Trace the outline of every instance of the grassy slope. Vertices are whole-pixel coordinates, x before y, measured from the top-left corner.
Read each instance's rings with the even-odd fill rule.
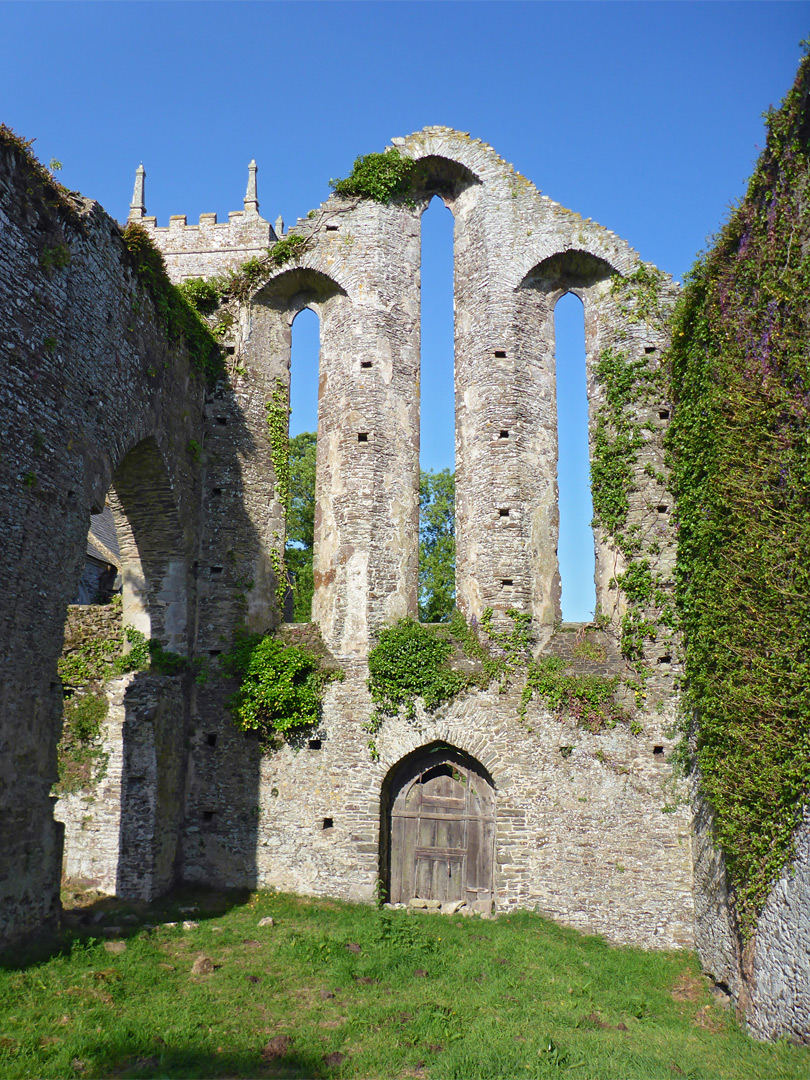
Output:
[[[198,929],[128,927],[124,953],[107,952],[100,928],[69,931],[57,956],[0,970],[0,1077],[326,1077],[445,1078],[526,1077],[625,1078],[720,1077],[772,1080],[810,1076],[810,1053],[792,1046],[754,1044],[710,998],[693,954],[617,949],[524,912],[495,920],[379,912],[370,907],[263,893],[238,906],[223,896],[185,895],[140,915],[141,921],[194,918]],[[191,975],[192,962],[202,952],[217,966],[210,974]],[[179,906],[198,903],[200,913],[180,915]],[[273,915],[275,927],[258,927],[263,915]],[[120,911],[106,921],[122,922]]]

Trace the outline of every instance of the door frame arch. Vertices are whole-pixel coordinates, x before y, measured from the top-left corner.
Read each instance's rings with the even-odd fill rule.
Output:
[[[496,786],[488,770],[475,757],[448,743],[436,741],[413,750],[390,768],[382,784],[379,876],[390,902],[408,902],[409,896],[399,895],[403,888],[407,891],[408,879],[407,874],[398,873],[397,860],[400,849],[395,833],[404,815],[400,813],[403,798],[424,775],[442,766],[449,766],[462,777],[468,793],[459,819],[464,821],[464,842],[463,879],[460,899],[471,905],[476,904],[482,909],[490,910],[495,893],[495,852]],[[476,806],[483,804],[481,813],[472,813],[471,798],[474,793]],[[475,823],[473,834],[470,829],[471,821]],[[470,861],[471,850],[474,862]]]

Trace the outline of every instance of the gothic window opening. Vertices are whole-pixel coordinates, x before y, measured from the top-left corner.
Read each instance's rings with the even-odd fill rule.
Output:
[[[591,497],[585,357],[584,312],[582,302],[573,293],[567,293],[556,304],[554,314],[556,373],[558,453],[557,476],[558,481],[559,529],[558,558],[562,590],[561,604],[563,621],[586,622],[593,617],[596,605],[594,537],[592,527],[593,509]]]
[[[455,390],[454,385],[453,216],[439,197],[434,197],[422,215],[420,427],[419,618],[426,622],[449,621],[455,605]]]
[[[289,458],[290,462],[290,502],[287,520],[285,555],[289,585],[284,605],[284,621],[298,623],[310,622],[314,587],[313,562],[319,370],[320,326],[318,317],[312,309],[305,308],[296,315],[292,326],[290,396]]]

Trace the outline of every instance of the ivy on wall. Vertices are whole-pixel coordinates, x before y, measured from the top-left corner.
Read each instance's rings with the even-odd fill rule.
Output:
[[[57,670],[65,692],[62,719],[62,734],[57,749],[58,781],[53,790],[58,795],[69,794],[96,784],[102,779],[108,758],[102,744],[102,725],[107,716],[108,704],[104,691],[105,684],[111,679],[129,672],[140,671],[166,675],[179,675],[189,668],[189,660],[162,647],[157,640],[148,638],[132,626],[120,627],[105,635],[86,636],[79,644],[67,649],[58,660]],[[120,597],[113,601],[110,610],[120,609]]]
[[[665,370],[646,355],[634,356],[620,346],[620,338],[616,345],[603,349],[595,368],[595,378],[602,390],[600,405],[596,408],[591,460],[591,484],[595,527],[600,528],[609,544],[621,555],[625,569],[609,582],[609,587],[622,589],[626,603],[619,627],[619,640],[622,656],[634,666],[635,676],[629,683],[637,687],[651,674],[645,658],[649,644],[670,642],[677,621],[671,590],[672,583],[656,568],[661,549],[660,539],[649,526],[649,517],[657,515],[656,505],[645,506],[645,513],[631,520],[631,502],[643,476],[652,496],[663,495],[668,479],[651,461],[641,466],[640,457],[656,427],[649,417],[650,407],[661,403],[666,394]],[[610,288],[619,314],[626,323],[643,322],[657,330],[665,321],[668,313],[662,297],[663,274],[651,265],[642,263],[631,275],[613,277]]]
[[[161,323],[170,341],[184,340],[193,366],[211,383],[223,373],[222,359],[218,344],[205,323],[199,316],[197,306],[189,301],[189,295],[171,283],[161,253],[155,246],[146,230],[136,222],[129,222],[123,231],[123,238],[137,276],[150,292],[158,319]]]
[[[668,447],[679,510],[677,600],[685,636],[685,703],[695,727],[690,732],[703,792],[715,810],[715,836],[722,850],[744,937],[750,935],[773,884],[792,854],[792,837],[810,798],[810,333],[810,59],[806,56],[782,108],[767,115],[767,143],[743,200],[689,277],[678,308],[669,358],[674,404]]]

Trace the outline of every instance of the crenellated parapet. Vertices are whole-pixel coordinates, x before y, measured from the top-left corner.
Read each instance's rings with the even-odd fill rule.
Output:
[[[261,257],[278,238],[272,225],[260,215],[257,191],[257,164],[252,160],[248,169],[248,181],[243,209],[229,212],[227,221],[218,221],[216,213],[201,213],[198,224],[189,224],[186,215],[170,215],[168,226],[158,226],[156,217],[147,215],[145,201],[145,170],[141,164],[136,171],[135,186],[127,222],[135,222],[145,229],[162,254],[169,274],[175,284],[190,278],[208,278],[236,268],[250,258]]]

